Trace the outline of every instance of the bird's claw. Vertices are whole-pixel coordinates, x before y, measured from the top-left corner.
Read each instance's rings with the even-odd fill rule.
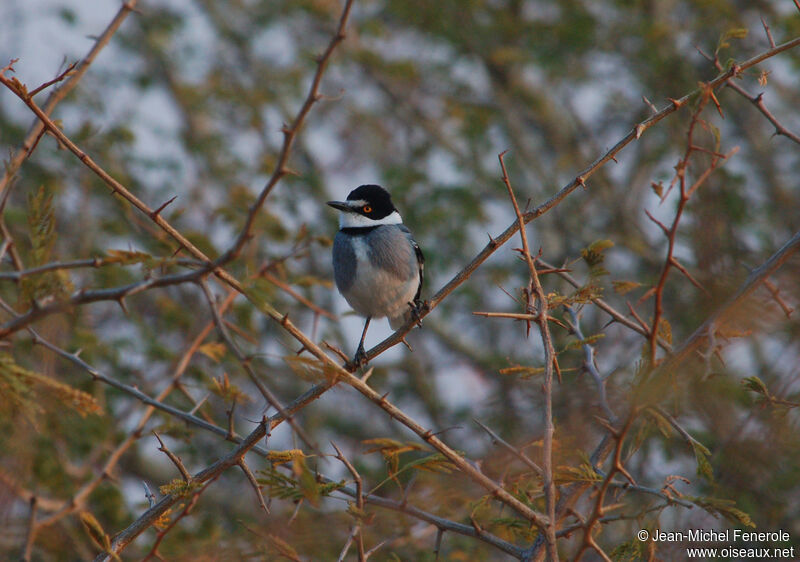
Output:
[[[352,365],[357,369],[364,365],[368,362],[368,358],[363,345],[359,345],[359,346],[352,361]]]
[[[422,319],[421,314],[425,311],[427,307],[427,303],[424,301],[416,300],[416,301],[407,303],[410,309],[411,317],[416,325],[420,327],[422,326]]]

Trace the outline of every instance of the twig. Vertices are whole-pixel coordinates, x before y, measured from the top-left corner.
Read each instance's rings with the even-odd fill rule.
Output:
[[[780,294],[779,288],[775,285],[774,285],[768,278],[764,280],[764,284],[774,299],[778,304],[787,318],[791,318],[791,314],[793,313],[794,309],[789,306],[783,299]]]
[[[482,429],[488,433],[494,442],[500,445],[522,461],[522,462],[535,471],[538,475],[542,475],[542,468],[521,451],[504,440],[495,432],[490,428],[478,420],[473,418],[474,422],[479,425]]]
[[[18,281],[24,278],[35,275],[51,271],[84,268],[98,268],[113,265],[123,265],[117,259],[101,258],[88,258],[86,259],[77,260],[66,262],[53,262],[36,267],[23,270],[0,272],[0,280],[9,280]],[[167,260],[164,265],[168,265],[172,263],[180,265],[203,267],[202,263],[195,260],[176,259],[178,260]]]
[[[769,27],[766,21],[763,16],[760,18],[766,35],[769,43],[770,47],[773,48],[775,47],[775,43],[773,38]]]
[[[115,301],[124,307],[124,299],[149,289],[181,284],[194,281],[209,271],[211,267],[206,266],[196,271],[146,279],[119,287],[113,288],[75,291],[69,298],[62,300],[55,300],[43,305],[34,302],[34,306],[26,312],[16,316],[0,326],[0,338],[4,338],[28,326],[32,323],[49,315],[65,311],[77,305],[103,301]]]
[[[349,460],[343,454],[339,448],[332,441],[331,444],[337,452],[336,458],[344,464],[353,477],[356,488],[356,506],[358,510],[357,519],[353,530],[352,537],[357,537],[357,545],[359,562],[364,562],[366,558],[364,549],[362,529],[362,522],[360,518],[365,516],[364,509],[364,503],[363,484],[361,476]]]
[[[634,126],[630,132],[590,165],[576,175],[575,179],[563,187],[549,199],[523,215],[526,224],[548,212],[579,187],[585,185],[587,179],[607,163],[613,160],[627,145],[641,137],[644,132],[671,114],[677,111],[693,98],[701,93],[702,89],[698,88],[678,99],[671,100],[667,106]],[[471,277],[475,270],[516,233],[520,225],[516,220],[499,235],[490,239],[489,243],[463,268],[432,297],[420,313],[420,318],[424,318],[452,292]],[[734,64],[707,84],[708,88],[717,89],[729,79],[738,76],[744,71],[780,53],[800,45],[800,36],[759,54],[739,64]],[[398,344],[405,335],[414,327],[415,323],[410,321],[368,351],[366,355],[369,360]]]
[[[165,445],[156,431],[152,431],[153,434],[159,442],[159,450],[165,453],[170,460],[176,467],[181,474],[182,477],[187,484],[191,482],[191,476],[178,456],[171,452]]]
[[[266,185],[250,208],[242,230],[233,245],[223,256],[222,262],[226,262],[238,256],[247,241],[252,235],[252,229],[256,218],[267,197],[278,182],[286,175],[291,172],[287,166],[292,146],[299,131],[313,105],[320,100],[319,87],[324,73],[334,50],[346,38],[345,31],[352,5],[353,0],[346,0],[336,31],[323,54],[317,59],[317,67],[306,98],[290,127],[283,126],[284,141],[272,175]]]
[[[277,410],[290,425],[297,435],[312,449],[319,452],[317,447],[311,438],[295,421],[292,415],[280,404],[280,400],[274,394],[262,381],[238,346],[230,336],[219,311],[218,306],[211,292],[205,279],[201,278],[199,284],[205,296],[218,331],[227,346],[235,356],[252,382],[270,405]]]
[[[62,81],[69,77],[76,66],[78,62],[73,62],[72,64],[68,65],[66,69],[60,74],[55,78],[51,80],[44,83],[27,94],[31,97],[33,97],[40,92],[48,88],[53,85]]]
[[[255,493],[260,506],[266,514],[271,513],[265,501],[260,487],[254,475],[247,465],[243,457],[239,460],[238,465],[242,470]]]
[[[437,516],[404,502],[399,502],[374,495],[365,495],[365,502],[369,504],[399,512],[429,523],[440,529],[478,539],[516,558],[522,558],[523,549],[482,529],[479,533],[473,526],[460,523]],[[351,497],[355,497],[355,491],[345,488],[337,490]]]
[[[154,507],[149,509],[130,525],[113,538],[111,552],[101,554],[96,558],[96,562],[104,561],[109,562],[113,559],[111,554],[118,554],[133,540],[148,528],[170,508],[183,498],[177,495],[169,495],[161,499]],[[260,423],[234,450],[207,468],[197,473],[191,477],[193,482],[200,484],[204,484],[213,480],[230,467],[238,465],[240,459],[266,435],[267,429],[267,423]]]
[[[653,290],[654,298],[654,307],[652,320],[649,330],[649,358],[651,366],[657,365],[658,338],[661,332],[663,317],[663,295],[668,275],[673,267],[684,273],[690,280],[694,284],[702,289],[699,284],[677,260],[674,256],[677,232],[684,211],[690,198],[699,186],[703,184],[710,175],[718,166],[718,161],[727,159],[729,155],[720,154],[718,151],[719,139],[712,155],[710,164],[698,177],[692,185],[687,187],[687,171],[691,157],[696,150],[696,146],[693,141],[695,130],[700,121],[700,115],[708,102],[713,99],[717,103],[713,95],[713,88],[709,85],[703,85],[700,100],[693,112],[687,133],[687,146],[683,156],[676,166],[676,172],[669,189],[677,183],[679,187],[679,196],[675,213],[672,224],[668,227],[656,219],[649,212],[645,212],[652,221],[659,225],[667,239],[667,253],[657,282]],[[670,190],[662,198],[663,202]]]
[[[115,16],[106,28],[98,37],[92,47],[76,67],[74,71],[62,85],[51,93],[43,107],[44,114],[49,115],[60,101],[76,86],[100,52],[107,44],[130,12],[134,10],[138,0],[129,0],[123,3]],[[28,132],[21,146],[11,155],[6,164],[4,173],[0,180],[0,192],[4,192],[7,188],[10,181],[22,164],[30,155],[35,144],[45,131],[45,126],[39,119],[35,119]]]
[[[553,474],[553,462],[552,455],[554,430],[552,404],[553,371],[557,366],[557,358],[553,346],[547,317],[548,303],[537,272],[528,243],[525,220],[516,200],[506,169],[503,152],[498,157],[502,172],[502,180],[506,187],[518,220],[523,253],[528,267],[530,278],[528,293],[528,311],[531,311],[531,303],[534,295],[538,304],[537,319],[545,355],[545,373],[543,386],[544,400],[543,424],[544,428],[542,455],[542,477],[548,523],[544,530],[546,541],[547,557],[552,562],[558,562],[558,553],[555,534],[557,522],[555,516],[556,492]]]
[[[650,333],[647,327],[643,322],[637,323],[630,320],[610,305],[604,300],[600,298],[592,298],[591,302],[610,316],[616,322],[646,337]],[[567,272],[563,271],[557,271],[558,275],[575,288],[580,288],[581,284]],[[659,336],[659,346],[666,351],[671,351],[672,347],[667,341]],[[550,269],[557,269],[541,258],[537,258],[537,262]]]
[[[337,320],[336,316],[330,312],[318,306],[296,291],[290,286],[266,271],[263,271],[260,275],[273,284],[293,297],[299,302],[310,309],[317,314],[324,316],[332,320]]]
[[[760,266],[752,271],[735,295],[730,298],[697,328],[694,333],[685,340],[683,344],[656,369],[648,377],[653,380],[668,373],[672,372],[691,354],[709,341],[709,333],[715,333],[720,326],[726,323],[728,319],[755,290],[769,277],[773,274],[796,252],[800,249],[800,230],[778,250]]]
[[[608,562],[612,561],[595,541],[592,532],[593,528],[599,521],[605,513],[604,503],[607,492],[612,483],[615,473],[620,472],[628,476],[621,460],[623,442],[633,421],[634,415],[630,414],[625,421],[620,431],[614,436],[615,444],[611,467],[603,480],[594,502],[592,512],[582,526],[583,530],[583,542],[574,560],[580,560],[584,552],[590,548],[596,551],[600,557]]]
[[[583,366],[593,379],[598,391],[600,404],[609,420],[612,424],[616,422],[616,416],[608,403],[605,385],[605,381],[597,369],[595,362],[595,351],[593,346],[585,342],[586,338],[582,332],[580,325],[580,318],[572,306],[566,306],[565,309],[569,313],[572,320],[572,325],[576,337],[582,342],[581,346],[584,352],[584,359]]]

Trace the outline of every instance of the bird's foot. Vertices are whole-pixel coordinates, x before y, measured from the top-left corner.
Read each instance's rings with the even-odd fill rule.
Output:
[[[422,314],[427,310],[428,306],[427,302],[419,300],[414,300],[416,301],[407,303],[410,309],[411,317],[418,327],[422,327]]]
[[[358,348],[352,361],[351,364],[357,369],[367,364],[368,358],[362,343]]]

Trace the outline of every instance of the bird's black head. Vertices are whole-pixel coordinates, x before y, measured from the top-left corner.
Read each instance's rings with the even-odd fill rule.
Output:
[[[386,217],[396,210],[391,200],[391,196],[385,189],[378,185],[370,184],[366,185],[362,185],[350,192],[347,198],[348,203],[350,203],[352,211],[360,214],[374,220],[379,220]],[[363,204],[354,206],[351,204],[354,202],[363,202]]]

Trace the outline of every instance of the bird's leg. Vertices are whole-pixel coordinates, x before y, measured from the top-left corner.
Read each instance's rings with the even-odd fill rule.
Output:
[[[358,348],[354,357],[353,362],[356,367],[366,364],[367,358],[364,348],[365,337],[372,317],[367,317]]]

